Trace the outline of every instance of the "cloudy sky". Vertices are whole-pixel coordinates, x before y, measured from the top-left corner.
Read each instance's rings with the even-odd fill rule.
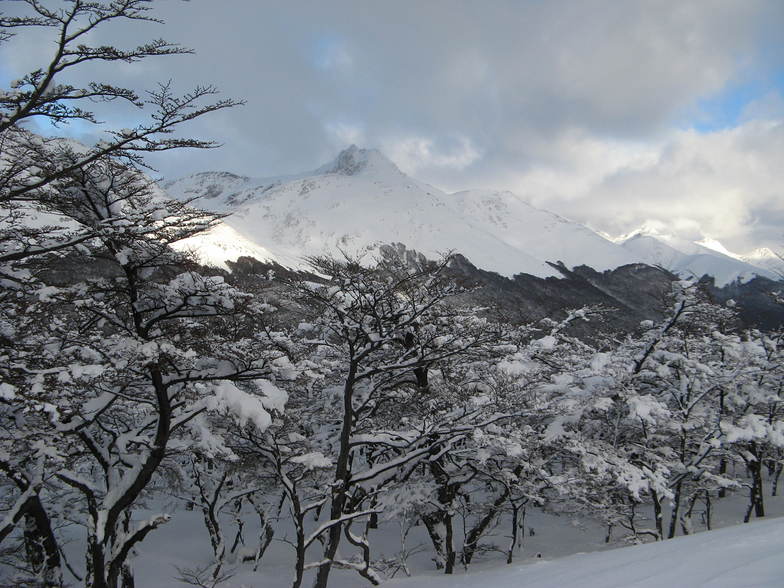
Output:
[[[620,0],[354,1],[162,0],[154,3],[166,25],[140,24],[108,27],[91,41],[127,44],[162,36],[196,49],[196,55],[158,59],[88,74],[106,76],[140,90],[170,78],[183,90],[197,83],[214,83],[228,96],[246,99],[246,106],[198,122],[191,131],[223,141],[223,149],[206,153],[171,153],[153,162],[167,178],[213,168],[260,177],[317,168],[350,143],[381,149],[406,172],[446,190],[486,187],[512,190],[532,202],[615,236],[643,225],[689,238],[711,237],[740,252],[763,245],[784,249],[784,3],[780,0]],[[45,58],[52,45],[39,38],[20,38],[0,53],[0,81],[6,83]],[[116,125],[131,126],[134,114],[112,111],[104,117]],[[91,130],[77,125],[67,132],[87,140]]]

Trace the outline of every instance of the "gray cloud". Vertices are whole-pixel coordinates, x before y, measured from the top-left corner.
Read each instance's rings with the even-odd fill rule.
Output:
[[[635,149],[627,144],[619,148],[605,142],[589,143],[574,149],[572,158],[563,160],[560,182],[540,179],[541,168],[517,177],[519,191],[529,194],[533,202],[563,211],[574,217],[587,219],[594,227],[612,234],[619,234],[646,223],[691,238],[709,237],[720,239],[728,248],[742,252],[763,245],[779,250],[784,249],[784,182],[781,175],[781,162],[784,157],[784,121],[754,120],[732,129],[701,134],[693,131],[675,131],[658,144],[646,144]],[[542,195],[543,185],[552,186],[551,192]]]
[[[317,167],[350,141],[380,147],[408,171],[447,190],[480,186],[518,189],[534,202],[608,230],[624,230],[640,220],[657,215],[651,210],[675,206],[667,194],[720,183],[723,177],[702,166],[698,152],[689,159],[667,150],[685,148],[682,130],[700,115],[700,101],[739,81],[763,78],[784,64],[779,24],[784,21],[784,4],[776,0],[694,0],[518,2],[509,0],[489,3],[436,0],[421,2],[306,1],[285,3],[253,0],[156,2],[166,25],[125,26],[106,30],[98,40],[130,44],[141,38],[164,36],[195,48],[198,55],[155,60],[102,72],[135,88],[170,78],[182,89],[196,83],[215,83],[226,95],[247,99],[247,106],[194,124],[192,131],[226,143],[218,152],[169,154],[153,161],[169,177],[206,169],[224,169],[250,175],[287,173]],[[36,38],[20,42],[1,59],[6,67],[38,64],[47,45]],[[744,224],[765,217],[771,201],[757,196],[734,207],[745,211]],[[771,141],[748,132],[743,140],[763,142],[746,145],[738,136],[733,154],[766,152]],[[750,125],[763,112],[774,119],[781,114],[775,93],[749,110]],[[709,228],[741,243],[739,224],[715,222]],[[755,180],[753,171],[732,178],[746,200]],[[699,147],[709,149],[721,137],[709,135]],[[705,214],[692,214],[698,223],[707,223]],[[670,167],[676,159],[683,168],[676,174]],[[110,114],[120,122],[134,114]]]

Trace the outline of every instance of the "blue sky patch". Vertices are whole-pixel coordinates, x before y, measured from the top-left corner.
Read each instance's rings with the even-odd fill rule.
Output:
[[[762,79],[755,79],[745,82],[730,83],[718,93],[708,98],[698,101],[696,108],[697,114],[689,126],[700,132],[707,133],[734,127],[743,122],[744,113],[749,105],[769,94],[777,92],[780,96],[784,96],[784,67],[772,75]]]

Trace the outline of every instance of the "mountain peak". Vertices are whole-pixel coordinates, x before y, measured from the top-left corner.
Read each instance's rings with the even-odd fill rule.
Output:
[[[748,253],[743,256],[746,259],[781,259],[781,256],[769,248],[767,247],[759,247]]]
[[[340,152],[335,160],[315,170],[317,174],[335,174],[349,176],[356,176],[370,170],[378,171],[385,170],[391,171],[402,174],[397,166],[377,149],[372,149],[360,148],[353,144]]]
[[[707,237],[706,237],[701,240],[696,242],[698,246],[699,245],[703,247],[717,252],[732,258],[737,259],[742,261],[741,256],[738,255],[726,249],[724,245],[717,240]]]

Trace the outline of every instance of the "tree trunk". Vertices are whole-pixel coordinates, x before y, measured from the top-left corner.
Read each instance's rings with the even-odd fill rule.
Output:
[[[296,536],[295,551],[296,555],[295,564],[295,577],[291,588],[300,588],[303,579],[306,553],[305,540],[305,514],[302,513],[298,495],[296,494],[296,490],[292,488],[290,497],[292,515],[294,519]]]
[[[343,515],[347,500],[348,486],[350,475],[350,439],[354,424],[353,392],[358,366],[353,360],[350,364],[343,391],[343,419],[340,437],[340,446],[336,464],[334,481],[331,493],[330,520],[338,520]],[[323,563],[319,566],[313,588],[327,588],[328,580],[332,565],[340,543],[343,527],[343,523],[337,523],[330,527],[327,534],[327,539],[322,558]]]
[[[658,494],[655,490],[651,490],[654,512],[655,525],[657,536],[657,540],[661,541],[664,537],[663,526],[663,517],[661,500]]]
[[[752,485],[750,495],[750,499],[756,517],[760,518],[765,516],[764,505],[763,485],[762,478],[762,464],[759,455],[757,444],[753,442],[750,445],[750,453],[754,456],[754,460],[750,461],[748,465],[752,480]]]
[[[681,502],[682,481],[679,481],[676,485],[673,500],[673,506],[669,526],[667,538],[670,539],[676,535],[677,525],[680,510]]]
[[[722,386],[719,399],[719,412],[720,418],[724,416],[725,412],[725,400],[726,392]],[[718,473],[722,476],[727,473],[727,461],[726,457],[722,456],[719,463],[719,469]],[[726,488],[721,487],[718,492],[718,497],[723,499],[726,495]]]
[[[440,512],[423,516],[422,521],[425,526],[434,548],[436,555],[435,563],[437,571],[443,569],[446,561],[446,557],[443,538],[438,531],[438,526],[441,522]]]
[[[692,517],[695,505],[698,499],[698,494],[695,493],[689,500],[689,507],[685,514],[681,518],[681,525],[682,531],[684,535],[688,535],[692,534],[693,528],[692,521]]]
[[[62,586],[62,576],[61,561],[58,544],[51,526],[51,522],[38,495],[34,494],[27,501],[24,507],[24,542],[28,563],[34,572],[42,578],[45,586]]]
[[[776,467],[774,475],[771,484],[771,496],[777,496],[779,480],[782,474],[782,470],[784,469],[784,462],[779,462]]]
[[[327,588],[328,579],[334,559],[338,549],[342,533],[342,524],[335,524],[330,527],[327,534],[327,540],[322,559],[323,563],[319,566],[314,586],[314,588]],[[333,497],[332,506],[330,510],[330,516],[331,520],[335,520],[341,517],[343,513],[343,507],[345,503],[345,497],[338,496]],[[339,494],[343,490],[337,490]]]
[[[85,583],[87,588],[109,588],[109,584],[107,583],[103,548],[98,541],[96,536],[91,534],[88,538],[88,542]]]
[[[507,553],[507,557],[506,562],[508,566],[513,563],[513,553],[518,541],[519,529],[519,512],[521,507],[512,501],[512,532],[510,544]]]
[[[300,531],[298,531],[298,535],[296,548],[295,577],[291,588],[300,588],[303,579],[305,562],[304,535],[300,536]]]
[[[710,493],[707,489],[705,492],[705,504],[706,508],[705,515],[705,521],[707,530],[712,530],[712,501]]]
[[[133,574],[130,565],[124,563],[122,567],[121,580],[121,588],[135,588],[135,582]],[[217,573],[214,575],[217,576]]]
[[[478,542],[498,513],[501,507],[506,501],[510,491],[506,490],[497,497],[488,511],[469,532],[465,540],[462,559],[466,567],[470,564],[477,547]]]
[[[675,536],[677,529],[677,523],[679,518],[682,496],[682,490],[684,478],[680,477],[675,487],[673,501],[673,505],[668,532],[668,540]],[[679,456],[681,463],[687,463],[686,455],[686,441],[685,434],[682,430],[680,439]]]
[[[727,462],[726,458],[722,457],[719,463],[719,469],[718,473],[722,476],[727,473]],[[726,488],[721,487],[718,492],[718,498],[722,498],[726,497]]]
[[[445,551],[445,574],[453,574],[456,560],[456,553],[454,549],[453,526],[453,518],[451,514],[447,514],[444,521],[446,530],[444,543]]]
[[[306,553],[305,540],[305,514],[302,513],[298,496],[293,486],[289,497],[291,504],[291,513],[294,520],[296,537],[295,550],[295,576],[292,584],[292,588],[300,588],[303,579]]]

